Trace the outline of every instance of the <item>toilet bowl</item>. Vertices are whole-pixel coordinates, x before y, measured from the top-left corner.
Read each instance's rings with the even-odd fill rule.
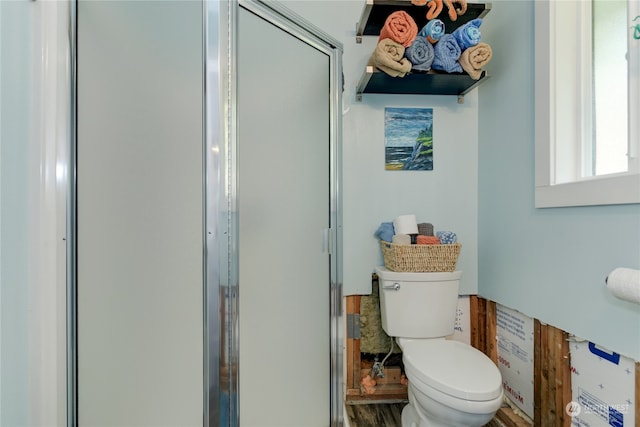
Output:
[[[484,354],[471,346],[458,341],[446,339],[453,331],[461,272],[413,273],[393,272],[378,266],[376,272],[379,278],[382,327],[388,335],[394,337],[402,350],[405,373],[408,380],[408,393],[409,403],[402,411],[402,427],[481,427],[491,420],[503,402],[502,378],[497,366]]]
[[[499,370],[487,356],[470,346],[457,341],[441,339],[429,339],[425,340],[413,340],[402,344],[405,372],[409,382],[408,394],[410,404],[403,410],[402,427],[482,426],[491,420],[503,402],[503,393],[501,376]]]

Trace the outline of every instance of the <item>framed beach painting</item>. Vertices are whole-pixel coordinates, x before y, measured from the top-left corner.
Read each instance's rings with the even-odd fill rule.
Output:
[[[422,171],[433,170],[433,108],[385,108],[385,170],[405,170]]]

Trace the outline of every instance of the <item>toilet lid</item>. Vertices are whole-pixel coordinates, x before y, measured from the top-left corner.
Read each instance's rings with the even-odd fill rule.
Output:
[[[502,378],[497,366],[484,354],[475,348],[457,341],[440,339],[442,340],[422,340],[408,342],[403,349],[403,359],[407,376],[421,381],[437,390],[457,398],[475,401],[483,401],[497,398],[502,393]]]

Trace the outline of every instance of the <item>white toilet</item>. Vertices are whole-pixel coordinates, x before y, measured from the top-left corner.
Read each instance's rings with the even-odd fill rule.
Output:
[[[415,273],[394,272],[378,266],[376,272],[379,278],[380,298],[382,326],[388,335],[395,338],[402,350],[406,376],[409,382],[408,389],[409,404],[402,411],[402,427],[483,426],[491,420],[503,402],[502,377],[496,365],[480,351],[462,342],[444,339],[453,333],[461,272]]]

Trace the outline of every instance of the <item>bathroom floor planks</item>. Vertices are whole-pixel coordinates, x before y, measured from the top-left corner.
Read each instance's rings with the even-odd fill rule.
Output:
[[[358,404],[346,404],[346,412],[350,427],[401,427],[401,416],[402,410],[407,403],[405,402],[398,403]],[[494,418],[495,419],[491,421],[484,427],[502,427],[505,425]]]
[[[407,404],[404,402],[399,403],[379,404],[354,404],[346,405],[346,412],[349,419],[350,427],[401,427],[401,414],[403,407]]]

